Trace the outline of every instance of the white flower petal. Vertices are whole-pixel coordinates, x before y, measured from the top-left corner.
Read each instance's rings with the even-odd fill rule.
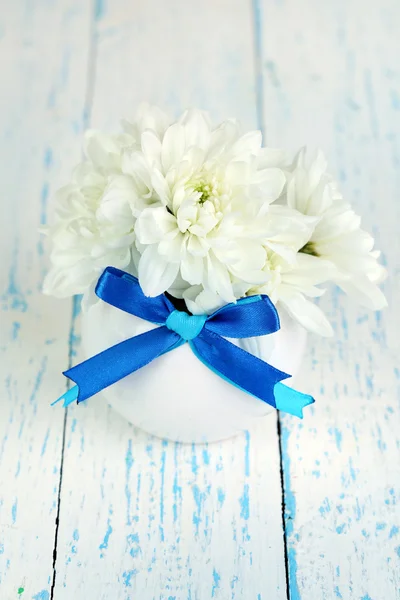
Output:
[[[185,152],[185,127],[179,123],[175,123],[166,130],[162,143],[162,152],[161,156],[164,172],[167,172],[171,166],[181,161]]]
[[[193,315],[211,314],[216,310],[224,305],[225,301],[219,296],[209,290],[205,289],[201,285],[197,285],[187,289],[183,294],[183,297],[186,303],[188,309]]]
[[[170,123],[170,119],[159,107],[150,105],[147,103],[142,103],[138,108],[136,115],[135,122],[131,123],[124,121],[123,124],[125,131],[131,134],[135,134],[139,136],[145,129],[153,130],[161,140]]]
[[[88,130],[85,134],[85,143],[84,150],[86,155],[96,167],[104,171],[114,172],[119,169],[120,163],[120,156],[121,146],[117,143],[116,139],[95,130]]]
[[[260,198],[265,202],[272,202],[280,196],[284,187],[286,180],[285,176],[282,170],[277,168],[268,168],[257,172],[254,178],[252,178],[251,190],[253,195]]]
[[[163,238],[166,235],[172,231],[177,230],[176,218],[168,212],[164,207],[158,207],[156,208],[147,208],[142,212],[136,222],[135,231],[138,239],[141,244],[148,244],[159,243]]]
[[[194,285],[203,283],[204,267],[204,258],[199,256],[195,256],[187,252],[181,263],[181,277],[191,285]]]
[[[221,296],[227,303],[232,302],[236,299],[235,298],[233,293],[232,284],[228,270],[225,265],[218,261],[213,252],[210,252],[207,256],[207,272],[205,277],[206,281],[206,287],[212,292]]]
[[[231,151],[232,156],[236,159],[243,160],[243,158],[251,154],[257,155],[260,152],[262,140],[262,136],[261,131],[250,131],[240,137],[233,145]]]
[[[188,149],[194,146],[206,151],[208,149],[210,141],[210,127],[205,113],[202,111],[194,109],[190,109],[185,112],[178,122],[183,125],[185,130],[185,136],[186,148]]]
[[[146,129],[141,136],[141,146],[143,153],[150,164],[154,167],[160,168],[161,164],[161,153],[162,147],[161,142],[157,135],[152,130]]]
[[[159,254],[156,245],[149,245],[144,251],[140,259],[138,269],[139,281],[143,291],[146,296],[155,297],[165,292],[173,283],[179,271],[179,263],[171,263]]]
[[[198,237],[194,235],[189,235],[187,246],[187,251],[194,256],[202,257],[206,256],[210,247],[209,243],[206,239]]]
[[[259,152],[257,157],[257,161],[258,169],[261,170],[271,167],[282,167],[286,165],[287,160],[285,151],[280,149],[266,148],[261,148]]]
[[[308,177],[309,177],[309,185],[311,192],[316,189],[319,184],[321,180],[324,176],[327,168],[327,162],[324,155],[321,150],[318,150],[315,158],[310,165]]]
[[[225,149],[229,148],[234,141],[238,138],[239,132],[239,128],[238,124],[234,119],[223,123],[217,128],[211,132],[209,149],[207,155],[208,160],[214,160],[222,154]]]
[[[338,285],[357,302],[361,305],[375,311],[383,309],[387,306],[387,301],[382,291],[365,276],[353,276],[352,278],[345,281],[337,281]]]
[[[122,172],[130,176],[134,179],[139,194],[144,197],[150,197],[151,195],[152,188],[150,171],[146,159],[141,152],[133,151],[130,149],[125,149],[122,154],[121,164]]]
[[[182,257],[183,251],[182,247],[184,243],[185,237],[177,228],[175,230],[164,236],[161,240],[158,245],[158,251],[164,258],[170,262],[177,262],[179,263]]]
[[[281,301],[285,306],[290,315],[309,331],[313,332],[326,337],[329,337],[333,335],[333,330],[329,322],[320,308],[313,303],[309,301],[300,293],[294,293],[281,298]]]
[[[228,166],[226,170],[226,177],[230,184],[234,186],[237,185],[245,185],[248,181],[250,173],[250,168],[248,163],[243,161],[232,161]]]
[[[165,206],[169,205],[171,198],[171,193],[167,182],[165,178],[159,170],[155,168],[151,174],[151,184],[153,188],[154,192],[156,192],[161,203]]]

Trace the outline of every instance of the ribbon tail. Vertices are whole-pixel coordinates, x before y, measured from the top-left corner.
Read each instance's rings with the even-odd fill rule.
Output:
[[[58,402],[63,401],[63,407],[65,408],[67,407],[75,401],[77,400],[79,389],[77,385],[76,385],[69,389],[61,396],[50,405],[53,406],[58,403]]]
[[[67,377],[77,385],[70,389],[71,395],[67,400],[69,405],[72,400],[72,390],[78,390],[74,399],[79,403],[96,394],[102,390],[153,361],[154,359],[171,350],[181,343],[181,337],[177,334],[163,326],[128,339],[94,356],[63,373]],[[63,399],[68,393],[59,399]]]
[[[315,402],[313,397],[295,390],[281,383],[277,383],[274,388],[274,392],[276,407],[279,410],[303,419],[303,408]]]
[[[249,393],[270,405],[276,408],[274,386],[280,381],[291,376],[279,370],[214,333],[204,328],[200,335],[190,342],[192,349],[199,359],[218,374],[244,391]]]

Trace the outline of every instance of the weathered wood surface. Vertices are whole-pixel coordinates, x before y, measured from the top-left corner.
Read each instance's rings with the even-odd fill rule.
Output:
[[[385,285],[389,308],[381,313],[371,314],[358,307],[336,289],[322,299],[322,305],[329,315],[335,328],[335,338],[331,340],[313,338],[308,359],[304,365],[305,379],[318,401],[303,423],[283,417],[282,439],[285,493],[285,517],[288,551],[291,598],[380,600],[400,598],[400,451],[399,340],[400,322],[398,306],[399,291],[400,241],[398,230],[400,211],[398,199],[400,144],[400,86],[399,55],[400,7],[397,2],[319,2],[312,0],[300,3],[290,0],[283,3],[262,2],[259,20],[262,40],[263,92],[266,128],[269,142],[295,148],[305,143],[325,148],[333,171],[337,176],[344,194],[363,216],[364,227],[374,233],[390,275]]]
[[[0,598],[6,600],[17,598],[19,588],[25,598],[49,599],[53,575],[53,555],[60,477],[61,454],[64,416],[49,407],[50,399],[66,389],[58,374],[60,365],[68,362],[71,301],[57,302],[41,295],[41,282],[48,263],[38,228],[51,212],[51,196],[80,155],[79,142],[83,126],[90,17],[89,7],[77,1],[66,0],[62,2],[16,2],[4,4],[0,14],[0,68],[2,80],[0,98],[1,129],[0,142],[1,217],[0,322]]]
[[[400,8],[395,0],[335,2],[210,1],[130,2],[126,0],[83,2],[41,0],[35,4],[22,1],[7,5],[0,18],[1,112],[1,264],[0,531],[0,599],[73,600],[207,600],[211,598],[246,600],[332,600],[395,600],[400,598],[399,429],[398,313],[399,253],[398,225],[400,73],[398,69]],[[247,127],[264,126],[269,144],[294,148],[304,143],[323,146],[345,193],[364,216],[365,227],[374,231],[391,275],[385,287],[391,305],[382,315],[366,314],[338,292],[327,294],[322,301],[335,326],[336,336],[332,341],[310,338],[310,350],[304,365],[305,380],[318,399],[302,424],[288,416],[281,420],[279,433],[274,415],[250,433],[224,443],[194,447],[162,442],[132,428],[102,402],[70,408],[65,423],[63,413],[49,407],[49,401],[63,391],[62,368],[71,360],[79,360],[79,317],[68,302],[41,297],[40,284],[48,262],[36,228],[51,215],[51,195],[79,158],[79,140],[83,126],[116,129],[120,117],[132,115],[141,99],[157,103],[175,113],[190,104],[207,108],[216,120],[237,115]]]

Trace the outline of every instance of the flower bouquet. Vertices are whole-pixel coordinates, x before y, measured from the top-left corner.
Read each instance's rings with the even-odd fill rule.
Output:
[[[360,228],[360,219],[340,194],[320,151],[310,160],[302,148],[291,163],[280,149],[263,148],[259,130],[242,134],[236,120],[228,120],[213,129],[207,114],[193,108],[172,123],[160,109],[143,105],[134,122],[125,121],[120,136],[88,131],[85,137],[85,159],[74,171],[71,182],[58,192],[55,223],[46,230],[53,243],[52,267],[45,280],[43,292],[61,297],[83,293],[83,343],[88,360],[64,373],[77,384],[62,396],[65,406],[102,392],[111,405],[133,423],[156,435],[186,441],[204,441],[226,437],[246,428],[255,420],[276,408],[302,417],[302,409],[314,399],[293,389],[288,378],[296,373],[304,350],[307,331],[330,337],[333,328],[314,300],[325,292],[321,286],[331,280],[361,303],[376,311],[385,305],[385,299],[377,284],[385,277],[385,269],[377,263],[379,253],[373,250],[373,238]]]

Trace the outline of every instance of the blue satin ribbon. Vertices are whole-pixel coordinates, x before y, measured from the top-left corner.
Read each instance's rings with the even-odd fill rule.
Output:
[[[302,418],[302,409],[315,401],[312,397],[291,389],[280,382],[290,376],[233,344],[225,338],[246,338],[265,335],[275,332],[281,327],[276,309],[266,295],[253,296],[239,300],[234,304],[228,304],[210,315],[193,316],[176,309],[165,295],[152,298],[145,296],[136,278],[116,268],[107,267],[98,281],[95,292],[99,298],[115,307],[159,326],[147,332],[128,339],[62,373],[76,384],[52,404],[62,401],[66,407],[74,401],[81,402],[148,364],[153,360],[187,342],[197,357],[214,372],[237,387],[278,409]]]

